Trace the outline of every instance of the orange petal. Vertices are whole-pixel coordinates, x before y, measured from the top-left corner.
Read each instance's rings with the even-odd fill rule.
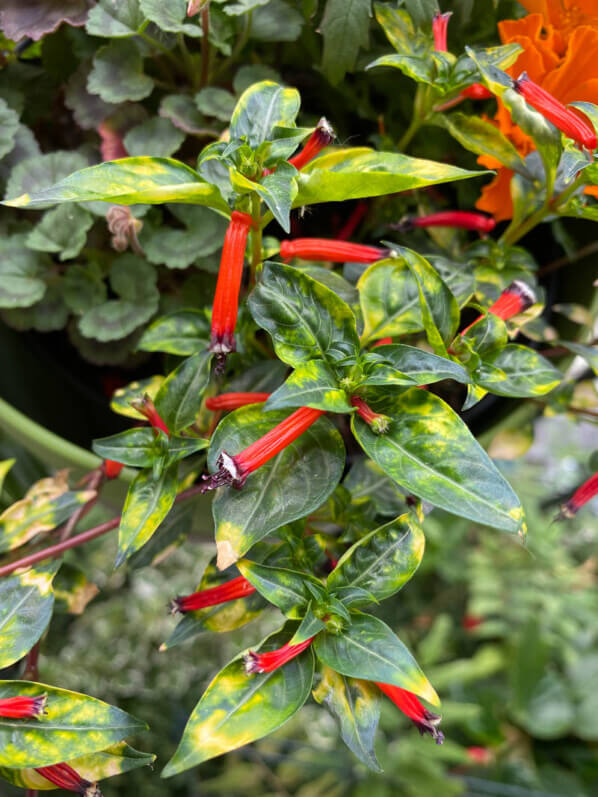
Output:
[[[514,172],[505,168],[501,168],[498,172],[497,176],[488,184],[483,187],[481,195],[476,204],[476,208],[489,213],[493,215],[496,221],[500,221],[511,218],[513,210],[510,189],[510,182]]]
[[[571,101],[584,99],[588,101],[598,102],[598,95],[580,97],[581,80],[586,84],[598,78],[598,30],[585,26],[575,30],[569,42],[565,58],[560,67],[547,74],[541,86],[562,102],[566,103]]]

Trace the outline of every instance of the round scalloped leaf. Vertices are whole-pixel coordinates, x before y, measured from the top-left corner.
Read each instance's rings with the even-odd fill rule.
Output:
[[[236,104],[234,95],[225,89],[214,87],[208,87],[203,89],[195,95],[195,103],[200,112],[206,115],[226,122],[230,119]]]
[[[78,152],[56,151],[42,155],[39,155],[20,161],[12,171],[6,187],[6,197],[35,194],[62,180],[72,173],[85,168],[88,163],[86,158]],[[50,198],[50,201],[36,203],[36,209],[48,207],[54,202]]]
[[[185,138],[185,134],[172,123],[169,119],[161,117],[154,117],[129,130],[123,139],[124,145],[130,156],[168,157],[178,150]]]
[[[59,253],[59,259],[62,261],[73,258],[78,254],[86,243],[88,231],[94,223],[94,218],[88,211],[76,204],[72,203],[49,210],[27,236],[27,246],[34,250],[52,253]]]
[[[45,34],[54,31],[65,21],[72,26],[81,26],[85,24],[90,4],[89,0],[28,0],[24,3],[20,0],[2,0],[2,9],[0,13],[0,27],[7,38],[17,42],[26,36],[37,42]]]
[[[144,15],[158,26],[163,31],[174,33],[179,33],[193,37],[202,37],[202,28],[193,20],[188,20],[186,15],[187,7],[187,0],[168,0],[168,3],[163,0],[140,0],[140,8]]]
[[[19,126],[19,115],[8,105],[4,99],[0,98],[0,158],[2,158],[12,150],[15,143],[16,136]]]
[[[151,94],[154,84],[152,79],[143,73],[143,59],[141,54],[134,43],[121,40],[116,40],[98,49],[93,60],[93,65],[88,77],[87,88],[93,94],[99,95],[106,103],[120,103],[128,100],[135,101],[140,100]]]
[[[129,37],[135,35],[144,22],[145,17],[143,12],[139,7],[139,0],[119,0],[115,2],[111,0],[99,0],[96,6],[90,10],[86,25],[86,30],[90,35],[111,38]]]
[[[26,234],[18,234],[17,235],[0,237],[0,308],[19,308],[28,307],[40,301],[46,291],[46,283],[42,278],[50,265],[47,255],[36,253],[26,248]]]

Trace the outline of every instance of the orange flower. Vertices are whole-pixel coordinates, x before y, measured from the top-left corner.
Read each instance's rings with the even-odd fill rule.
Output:
[[[564,104],[576,101],[587,101],[598,104],[598,0],[522,0],[522,4],[531,14],[519,20],[505,20],[499,23],[499,34],[503,44],[518,43],[524,48],[517,60],[507,71],[513,78],[525,71],[532,80]],[[482,189],[482,194],[476,205],[478,209],[491,213],[499,221],[512,217],[512,202],[510,192],[510,181],[513,173],[498,163],[494,158],[482,156],[477,160],[484,166],[497,170],[497,176]],[[534,149],[533,141],[512,122],[508,109],[499,100],[494,122],[524,157]]]

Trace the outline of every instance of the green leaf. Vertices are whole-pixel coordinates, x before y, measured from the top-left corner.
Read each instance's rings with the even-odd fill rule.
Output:
[[[297,407],[306,406],[327,411],[344,413],[354,411],[347,398],[345,391],[339,388],[338,380],[330,367],[323,361],[314,359],[299,365],[279,388],[268,399],[265,406],[266,411],[288,407]]]
[[[205,118],[198,110],[194,101],[189,95],[183,94],[171,94],[162,98],[159,109],[159,115],[170,120],[174,126],[188,134],[214,134]]]
[[[598,375],[598,347],[586,345],[574,342],[561,341],[560,343],[566,348],[577,355],[585,359],[588,364],[589,364],[596,375]]]
[[[98,4],[91,9],[87,18],[86,29],[90,35],[111,38],[129,37],[135,35],[144,21],[144,15],[139,6],[139,0],[119,0],[118,4],[110,0],[99,0]]]
[[[99,751],[146,727],[143,723],[124,711],[87,695],[29,681],[0,681],[0,698],[8,698],[20,695],[34,697],[47,695],[46,712],[42,719],[20,720],[0,718],[0,765],[13,769],[22,769],[28,767],[43,767]]]
[[[364,322],[362,341],[364,345],[371,341],[387,336],[401,335],[422,330],[423,326],[422,314],[419,299],[419,289],[417,281],[408,267],[405,261],[391,258],[373,264],[367,268],[357,283]]]
[[[101,751],[69,760],[65,762],[79,773],[83,779],[92,783],[106,778],[124,773],[143,766],[151,766],[157,756],[136,750],[124,742],[120,742]],[[56,788],[53,784],[37,772],[34,768],[20,769],[10,769],[6,767],[0,767],[0,776],[12,784],[19,787],[34,790],[51,790]]]
[[[276,456],[251,474],[241,490],[225,489],[218,491],[212,505],[216,531],[216,538],[221,569],[230,565],[247,552],[256,542],[282,526],[313,511],[325,501],[339,482],[345,462],[344,447],[339,433],[326,418],[320,418],[297,439]],[[211,472],[217,469],[217,461],[222,450],[234,456],[269,431],[289,415],[288,411],[263,412],[261,405],[252,405],[229,414],[218,426],[212,438],[208,459],[208,467]]]
[[[457,338],[453,344],[453,348],[457,354],[460,354],[459,348],[460,342],[470,346],[475,353],[484,359],[506,347],[508,340],[508,332],[504,321],[492,313],[488,313],[476,321],[470,328]]]
[[[183,269],[203,258],[213,254],[221,248],[227,225],[227,220],[204,207],[197,205],[167,205],[169,211],[184,225],[186,229],[177,229],[160,224],[154,224],[147,218],[138,239],[148,260],[157,265],[163,264],[172,269]]]
[[[312,693],[315,700],[319,703],[324,703],[331,713],[338,721],[342,739],[352,752],[367,766],[375,772],[382,772],[374,751],[374,741],[379,719],[380,710],[379,691],[375,685],[363,680],[345,677],[325,665],[322,669],[322,678],[317,688]]]
[[[26,158],[18,163],[12,170],[6,186],[6,197],[13,197],[19,195],[28,196],[42,192],[49,186],[62,180],[75,171],[84,169],[89,162],[80,152],[55,151],[42,155],[37,155]],[[40,199],[35,205],[36,209],[48,207],[56,200],[44,201]]]
[[[439,356],[415,347],[402,344],[386,344],[375,348],[375,353],[392,365],[392,369],[383,364],[375,365],[368,374],[364,384],[368,385],[407,384],[402,378],[404,376],[417,385],[427,385],[445,379],[452,379],[463,384],[469,384],[471,380],[469,374],[463,366],[445,357]],[[397,375],[393,376],[394,368]]]
[[[459,324],[460,314],[458,303],[450,290],[427,260],[417,253],[400,246],[397,250],[399,256],[403,258],[418,284],[421,311],[424,327],[428,341],[437,355],[446,356],[446,346],[453,338]]]
[[[463,422],[449,406],[435,395],[418,388],[412,388],[400,394],[375,400],[368,396],[368,402],[373,409],[392,418],[388,431],[382,435],[375,434],[366,423],[355,415],[351,418],[353,432],[367,454],[390,476],[400,485],[419,497],[454,514],[491,526],[511,532],[522,532],[523,512],[518,498]]]
[[[188,36],[195,37],[202,37],[202,28],[192,20],[187,20],[186,12],[187,6],[187,0],[168,0],[168,3],[161,0],[139,0],[141,9],[145,16],[157,25],[163,31],[174,33],[181,33]]]
[[[124,137],[123,142],[129,155],[134,156],[168,157],[179,149],[185,138],[185,134],[168,119],[160,117],[154,117],[130,129]]]
[[[280,359],[292,366],[297,366],[316,357],[333,362],[355,355],[359,347],[354,314],[348,306],[332,291],[298,270],[278,263],[265,262],[259,283],[248,299],[250,310],[257,324],[268,331],[272,337],[276,353]]]
[[[170,430],[176,432],[186,428],[195,421],[201,405],[204,392],[209,382],[212,354],[207,351],[202,351],[192,355],[185,360],[166,378],[156,396],[155,401],[156,408]]]
[[[46,255],[37,254],[26,248],[26,234],[17,235],[0,237],[0,308],[30,307],[42,299],[46,291],[46,282],[42,279],[50,264]]]
[[[19,116],[7,103],[4,99],[0,98],[0,159],[12,151],[15,144],[16,137],[19,126]]]
[[[148,419],[131,406],[130,402],[136,399],[142,398],[146,393],[153,401],[164,379],[161,375],[156,375],[145,379],[132,382],[125,387],[117,389],[114,393],[110,403],[110,407],[115,413],[127,417],[145,421]]]
[[[233,94],[224,89],[216,87],[208,87],[203,89],[195,95],[195,103],[200,112],[210,117],[216,118],[222,121],[228,122],[235,108],[235,98]]]
[[[213,680],[190,716],[178,749],[162,773],[163,777],[170,777],[197,765],[204,761],[242,746],[265,736],[281,726],[300,709],[309,695],[313,678],[313,655],[308,649],[276,671],[247,676],[242,659],[237,658],[227,665]],[[281,633],[270,637],[260,648],[261,652],[278,648],[288,639],[288,634]]]
[[[62,329],[67,322],[69,313],[62,296],[58,282],[50,282],[41,300],[35,305],[22,308],[12,308],[4,310],[2,317],[5,322],[14,328],[21,331],[32,329],[42,332],[47,332]]]
[[[73,615],[81,615],[90,601],[98,594],[99,590],[95,584],[88,580],[83,570],[77,566],[64,561],[53,583],[56,611]]]
[[[185,501],[174,505],[164,520],[154,534],[146,544],[129,558],[128,563],[130,567],[137,569],[158,564],[163,558],[186,540],[191,531],[198,502]]]
[[[401,492],[396,484],[377,464],[367,457],[356,458],[350,470],[343,482],[343,487],[350,492],[351,500],[354,505],[359,506],[371,501],[374,505],[377,514],[385,517],[396,516],[405,512],[406,496]]]
[[[38,641],[49,623],[54,603],[54,595],[52,589],[52,582],[60,565],[60,561],[52,561],[11,575],[0,580],[0,670],[8,667],[21,659]],[[5,745],[0,745],[0,764],[5,763],[1,760]]]
[[[243,189],[256,192],[265,203],[285,232],[290,233],[290,211],[297,192],[297,183],[295,178],[298,173],[294,166],[288,163],[282,162],[273,173],[262,178],[261,182],[254,182],[244,177],[238,172],[234,175],[233,184],[237,190]]]
[[[387,625],[380,620],[370,615],[354,612],[351,624],[342,633],[336,634],[325,632],[319,634],[314,643],[315,652],[322,662],[343,675],[373,681],[391,684],[410,691],[435,705],[439,704],[438,696],[409,651]]]
[[[515,344],[509,344],[499,351],[487,358],[478,371],[473,374],[477,383],[489,391],[498,395],[520,397],[534,397],[544,395],[554,389],[563,380],[563,375],[545,358],[530,348]]]
[[[146,329],[139,342],[138,349],[145,351],[158,351],[183,356],[191,355],[206,348],[209,344],[211,324],[209,314],[202,310],[188,309],[176,311],[165,316],[161,316]]]
[[[169,461],[174,462],[188,457],[205,449],[209,446],[209,439],[197,437],[182,437],[174,435],[170,435],[168,442],[168,453]]]
[[[164,158],[137,157],[110,161],[78,171],[49,187],[6,200],[3,204],[13,207],[39,208],[62,202],[100,200],[116,204],[130,205],[139,203],[156,204],[167,202],[187,202],[192,204],[207,205],[228,215],[229,211],[217,188],[204,181],[194,170],[178,161]],[[12,179],[7,188],[7,195],[12,196],[11,185]]]
[[[455,139],[464,147],[475,154],[493,157],[507,168],[527,176],[529,173],[523,160],[514,146],[500,130],[493,124],[477,116],[471,116],[461,113],[455,113],[442,117],[444,124]]]
[[[410,157],[402,154],[390,152],[378,152],[365,147],[332,150],[313,160],[302,169],[297,178],[299,190],[293,203],[294,207],[319,203],[385,195],[439,183],[460,180],[485,174],[485,171],[469,171],[445,164]]]
[[[93,59],[93,65],[88,77],[87,86],[89,92],[100,96],[103,101],[110,103],[120,103],[128,100],[133,101],[141,100],[151,94],[154,86],[153,80],[143,73],[143,59],[135,44],[121,40],[114,40],[109,44],[99,48]]]
[[[259,6],[267,5],[271,0],[237,0],[237,2],[231,2],[230,1],[224,6],[223,10],[227,15],[234,16],[245,14]]]
[[[62,296],[69,309],[76,314],[81,314],[95,306],[105,303],[107,296],[107,289],[104,279],[103,271],[100,265],[92,261],[85,266],[71,263],[62,280]],[[62,207],[68,208],[77,206],[66,205]]]
[[[305,581],[312,581],[319,585],[319,581],[308,574],[285,568],[273,567],[245,559],[235,563],[240,572],[268,602],[275,605],[287,616],[292,619],[297,619],[303,616],[311,595],[305,585]]]
[[[382,3],[375,3],[374,8],[376,20],[381,26],[390,43],[398,53],[409,55],[416,55],[424,53],[430,49],[429,38],[423,33],[415,28],[411,15],[403,9],[396,8]],[[427,17],[426,22],[429,23],[431,17]],[[421,25],[420,21],[415,23]]]
[[[125,503],[119,528],[118,552],[115,566],[117,567],[127,558],[147,542],[170,511],[176,496],[178,480],[178,464],[174,463],[163,469],[159,477],[155,478],[151,469],[140,471],[130,486]]]
[[[365,590],[378,600],[386,599],[397,592],[412,577],[423,557],[425,540],[422,529],[411,514],[405,514],[371,532],[356,543],[343,555],[327,580],[327,587],[332,593],[340,588],[358,588]],[[343,600],[347,601],[347,593],[345,589]],[[372,599],[363,601],[362,605],[369,603]],[[351,605],[359,605],[353,601]]]
[[[62,261],[73,258],[81,251],[87,240],[87,233],[93,224],[94,218],[88,211],[76,204],[70,204],[55,208],[47,212],[40,221],[27,236],[26,246],[32,249],[45,252],[60,253],[60,260]]]
[[[230,140],[246,137],[249,144],[254,149],[267,140],[271,139],[273,128],[278,125],[293,126],[300,106],[300,99],[299,94],[295,89],[285,88],[271,81],[262,81],[251,86],[241,95],[233,112],[230,124]]]
[[[320,27],[320,31],[324,38],[322,68],[325,74],[333,85],[337,84],[343,79],[346,72],[353,71],[360,47],[367,48],[369,43],[369,18],[371,14],[371,0],[327,0],[325,11]]]
[[[291,645],[297,645],[302,643],[313,637],[326,627],[325,622],[315,615],[311,607],[312,606],[308,606],[307,610],[296,631],[289,643]]]
[[[92,449],[96,454],[104,459],[110,459],[134,467],[144,468],[151,467],[152,463],[161,452],[161,447],[157,443],[158,439],[153,429],[147,427],[129,429],[111,436],[93,440]],[[162,437],[166,438],[163,432],[159,432]]]
[[[267,42],[282,42],[295,41],[300,35],[304,23],[304,19],[300,12],[284,0],[270,0],[270,2],[255,9],[252,14],[250,33],[251,38]]]
[[[84,312],[79,321],[79,329],[82,335],[105,342],[126,337],[137,328],[152,317],[158,308],[159,294],[156,284],[157,280],[156,270],[139,256],[125,253],[113,260],[110,272],[110,281],[112,289],[121,298],[109,300],[101,304],[95,304]]]
[[[12,458],[0,461],[0,496],[1,496],[5,479],[10,470],[15,463],[17,459]]]
[[[346,279],[338,273],[327,268],[309,263],[301,263],[295,267],[314,279],[327,287],[339,296],[345,302],[350,306],[358,304],[359,296],[355,287]]]

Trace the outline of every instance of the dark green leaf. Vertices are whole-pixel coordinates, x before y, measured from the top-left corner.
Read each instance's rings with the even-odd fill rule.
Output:
[[[415,347],[402,344],[389,344],[376,347],[375,352],[392,365],[392,370],[383,364],[374,366],[365,381],[367,385],[407,384],[406,380],[402,380],[401,374],[405,376],[413,383],[420,385],[427,385],[445,379],[452,379],[463,384],[467,384],[472,380],[463,366],[445,357],[439,356]],[[393,380],[393,368],[398,374]]]
[[[534,397],[544,395],[552,390],[561,382],[563,375],[545,358],[528,347],[514,344],[509,344],[499,351],[489,356],[474,375],[476,382],[489,391],[498,395],[521,397]]]
[[[135,44],[126,41],[116,40],[98,49],[93,60],[93,66],[88,78],[87,87],[90,93],[99,95],[106,103],[118,103],[129,100],[134,101],[145,98],[152,92],[154,85],[152,79],[143,73],[143,59]]]
[[[176,311],[160,318],[153,322],[145,331],[139,343],[138,348],[144,351],[158,351],[183,356],[191,355],[208,347],[210,336],[210,319],[208,314],[202,310],[189,309]]]
[[[369,40],[369,18],[371,14],[371,0],[327,0],[325,11],[320,27],[324,40],[322,67],[324,72],[332,84],[340,83],[347,71],[353,71],[360,47],[367,48]]]
[[[277,125],[293,126],[300,104],[299,93],[294,89],[286,88],[270,81],[262,81],[251,86],[242,94],[238,101],[232,116],[230,126],[230,140],[245,137],[252,148],[256,148],[265,141],[271,138],[273,128]]]
[[[339,388],[338,380],[330,367],[323,361],[314,359],[299,365],[287,379],[282,386],[272,393],[265,406],[265,410],[281,409],[285,407],[296,407],[307,406],[332,412],[352,412],[353,409],[348,400],[345,391]]]
[[[166,378],[156,396],[155,401],[156,408],[170,430],[176,433],[194,423],[199,411],[205,389],[209,381],[212,355],[209,351],[201,351],[192,355],[185,360]]]
[[[60,253],[58,258],[62,261],[75,257],[81,250],[87,241],[87,233],[94,221],[93,217],[87,210],[76,204],[68,204],[48,211],[27,237],[27,247],[34,250],[55,253]]]
[[[297,619],[303,616],[311,595],[305,585],[306,580],[320,583],[308,574],[285,568],[274,567],[246,560],[239,560],[236,564],[241,573],[268,601],[276,606],[291,619]]]
[[[154,117],[130,129],[124,137],[123,142],[127,152],[132,156],[168,157],[178,150],[185,138],[185,134],[172,123],[168,118]]]

